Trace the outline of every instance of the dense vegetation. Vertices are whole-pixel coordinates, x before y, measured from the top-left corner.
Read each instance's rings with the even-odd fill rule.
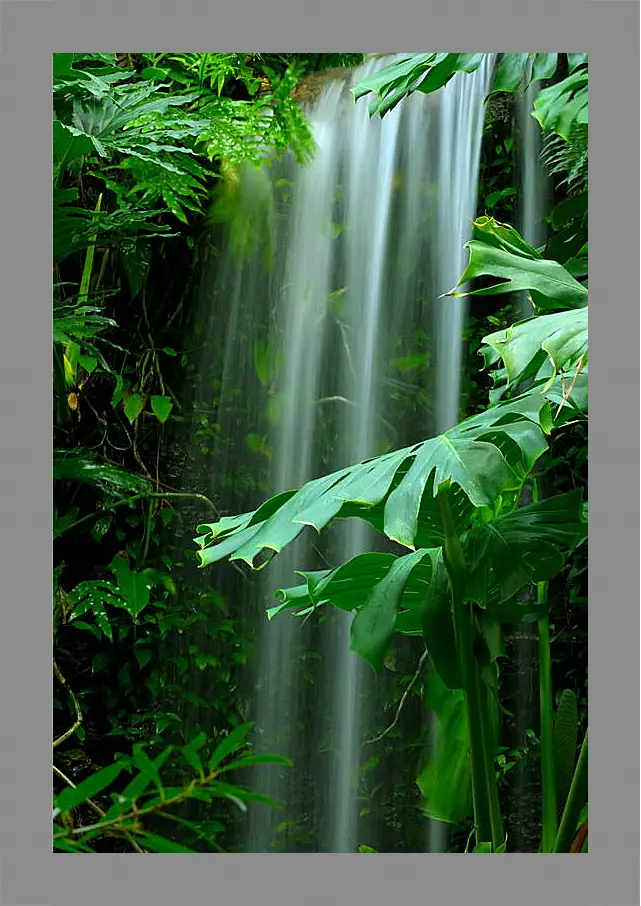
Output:
[[[315,149],[300,103],[319,71],[358,64],[361,54],[57,54],[54,58],[54,590],[54,847],[65,852],[224,851],[230,812],[266,798],[245,785],[241,769],[262,760],[285,759],[252,753],[241,695],[243,668],[255,654],[255,641],[230,601],[204,581],[188,543],[198,522],[200,566],[229,558],[254,566],[262,552],[280,550],[305,529],[299,517],[321,530],[335,518],[359,518],[397,545],[395,554],[369,553],[304,577],[304,583],[286,590],[279,608],[305,617],[328,605],[355,611],[351,647],[378,670],[396,634],[423,639],[426,653],[415,672],[400,671],[393,699],[400,712],[409,695],[425,697],[443,729],[440,746],[416,777],[427,813],[461,830],[461,849],[498,853],[510,848],[509,779],[526,766],[539,777],[541,828],[533,818],[534,847],[546,852],[582,851],[587,827],[587,696],[584,657],[568,659],[562,646],[586,626],[587,450],[587,57],[582,54],[503,54],[488,104],[478,215],[461,286],[470,282],[473,303],[466,336],[470,362],[464,421],[446,434],[325,477],[244,515],[222,515],[197,482],[184,488],[185,450],[194,429],[206,448],[210,423],[196,416],[200,352],[192,305],[238,167],[291,151],[304,167]],[[547,246],[535,250],[514,230],[515,145],[508,99],[531,78],[544,80],[532,111],[545,133],[544,159],[555,186]],[[481,54],[421,54],[398,61],[361,85],[356,95],[371,95],[370,115],[382,117],[410,91],[436,92],[458,71],[470,72],[481,63]],[[506,738],[507,642],[516,625],[528,627],[538,645],[540,718],[526,744]],[[514,292],[527,291],[533,304],[533,317],[518,323]],[[185,678],[195,670],[207,672],[207,696],[191,692]]]

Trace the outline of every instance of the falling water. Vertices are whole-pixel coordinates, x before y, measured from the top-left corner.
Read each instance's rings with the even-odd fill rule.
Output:
[[[366,98],[355,104],[348,89],[384,63],[375,59],[354,73],[327,82],[308,113],[318,152],[305,168],[285,159],[265,170],[240,173],[230,234],[246,238],[240,258],[232,241],[215,266],[215,282],[202,291],[211,311],[207,355],[217,343],[226,363],[219,382],[218,459],[212,483],[225,512],[249,510],[266,498],[330,471],[444,431],[459,419],[463,302],[439,297],[454,287],[466,264],[465,244],[475,212],[483,112],[494,55],[487,55],[476,73],[457,75],[436,95],[413,94],[382,119],[369,117]],[[354,852],[362,841],[358,780],[364,740],[372,731],[373,672],[349,648],[351,614],[327,612],[323,626],[282,615],[269,622],[261,617],[275,590],[297,584],[294,569],[316,569],[342,562],[381,543],[368,528],[355,520],[319,537],[307,531],[266,568],[264,581],[244,592],[238,583],[233,590],[260,622],[259,663],[249,692],[251,717],[257,722],[257,748],[291,757],[294,769],[257,768],[250,786],[284,801],[283,813],[252,805],[243,849],[250,852],[283,851]],[[228,471],[246,478],[221,490],[219,477]],[[439,832],[429,832],[430,851],[444,848]],[[216,336],[224,314],[228,328],[225,343]],[[262,476],[253,485],[246,472]]]
[[[540,125],[531,114],[535,97],[541,86],[539,82],[532,82],[526,90],[517,97],[516,112],[519,184],[518,228],[525,241],[536,249],[545,244],[547,237],[546,220],[550,188],[549,179],[541,160],[542,136]],[[518,680],[515,696],[515,727],[519,744],[525,743],[527,730],[534,729],[537,723],[538,636],[535,624],[517,624],[512,633]],[[536,789],[537,782],[531,761],[526,760],[518,769],[514,780],[516,793],[514,807],[513,826],[510,842],[515,851],[530,851],[532,842],[524,838],[524,831],[531,823],[529,815],[531,811],[532,791]],[[519,319],[532,317],[532,306],[528,293],[521,293]],[[529,488],[522,499],[524,503],[531,502]],[[535,594],[534,589],[527,589],[521,594],[531,597]]]

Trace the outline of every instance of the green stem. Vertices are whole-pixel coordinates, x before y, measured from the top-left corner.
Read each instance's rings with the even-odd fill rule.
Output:
[[[562,817],[554,848],[554,853],[569,853],[571,848],[582,808],[587,800],[588,790],[588,734],[587,729],[583,742]]]
[[[470,736],[470,760],[473,800],[477,843],[488,842],[493,839],[489,789],[484,751],[484,739],[476,664],[473,654],[473,629],[471,608],[465,606],[464,597],[466,566],[463,551],[457,534],[448,500],[442,492],[437,497],[444,530],[444,558],[451,582],[453,616],[459,664],[463,685]]]
[[[494,755],[491,743],[491,727],[488,704],[489,690],[484,687],[477,670],[476,679],[479,701],[482,733],[483,739],[483,750],[490,815],[493,850],[495,852],[504,844],[505,838],[499,800],[494,763]]]
[[[551,665],[549,617],[545,616],[538,620],[539,684],[540,702],[542,799],[542,853],[553,852],[558,829],[557,816],[558,815],[554,734],[553,723],[553,698],[551,676]],[[547,582],[540,582],[537,587],[537,603],[545,603],[547,599]]]
[[[541,751],[542,807],[542,853],[553,853],[558,827],[558,815],[556,765],[553,719],[554,719],[549,618],[547,614],[538,620],[539,695],[540,701]],[[548,597],[548,582],[538,582],[537,587],[537,604],[546,604]],[[535,476],[532,483],[532,497],[534,504],[541,500],[541,487]]]

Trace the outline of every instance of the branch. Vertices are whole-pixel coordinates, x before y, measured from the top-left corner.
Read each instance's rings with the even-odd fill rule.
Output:
[[[53,749],[64,742],[81,726],[83,718],[79,703],[73,691],[60,671],[54,659],[53,664],[53,672],[61,686],[65,689],[73,704],[76,714],[76,721],[70,729],[53,741]]]
[[[75,790],[78,786],[70,780],[56,765],[52,765],[54,773],[55,773],[69,786]],[[101,817],[105,818],[106,812],[91,799],[86,799],[85,802],[89,806]],[[145,854],[145,850],[142,849],[131,835],[126,830],[124,834],[130,844],[138,853]]]
[[[424,663],[429,654],[426,649],[420,657],[417,669],[413,677],[405,691],[400,701],[396,714],[392,723],[389,727],[380,734],[370,739],[365,741],[365,744],[372,744],[379,741],[389,734],[397,725],[402,711],[404,707],[408,697],[419,678]]]

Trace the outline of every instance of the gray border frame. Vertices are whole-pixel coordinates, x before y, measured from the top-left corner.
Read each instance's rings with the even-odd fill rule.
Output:
[[[2,5],[0,69],[0,145],[1,216],[0,268],[6,319],[0,329],[2,414],[0,485],[3,523],[0,654],[2,711],[0,753],[0,844],[3,904],[168,904],[205,901],[241,906],[253,903],[306,906],[432,902],[441,906],[561,903],[588,906],[634,906],[639,903],[638,692],[638,450],[639,124],[639,8],[635,0],[501,0],[371,4],[365,0],[306,6],[296,3],[198,5],[165,0],[39,0],[12,2]],[[127,866],[118,855],[72,867],[51,855],[50,827],[51,672],[50,667],[50,432],[51,342],[48,318],[50,294],[50,105],[51,53],[71,49],[202,48],[205,35],[207,48],[272,47],[381,50],[387,48],[492,50],[531,49],[586,50],[590,53],[592,128],[592,377],[591,488],[592,590],[590,854],[579,861],[567,856],[516,856],[498,861],[480,857],[385,855],[363,863],[354,856],[217,855],[210,864],[192,857],[171,869],[160,854]]]

